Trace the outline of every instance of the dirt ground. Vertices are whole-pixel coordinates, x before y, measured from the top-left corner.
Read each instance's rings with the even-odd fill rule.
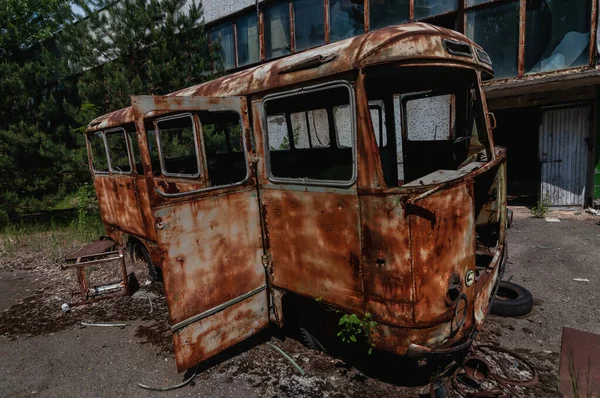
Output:
[[[76,287],[74,276],[38,253],[1,253],[0,266],[0,397],[76,397],[83,396],[112,397],[116,396],[145,397],[152,395],[168,397],[204,396],[219,397],[416,397],[419,388],[402,386],[377,371],[383,360],[376,355],[367,362],[351,365],[322,353],[310,350],[292,338],[276,331],[268,330],[202,366],[193,384],[170,392],[149,392],[137,386],[138,382],[154,386],[168,386],[181,382],[185,376],[176,372],[170,338],[166,307],[159,285],[144,286],[143,272],[135,269],[143,288],[135,295],[75,308],[68,314],[61,313],[60,305],[69,299],[69,292]],[[600,334],[600,292],[597,287],[600,277],[600,218],[586,217],[581,220],[558,214],[562,222],[554,223],[528,218],[528,213],[517,209],[513,226],[508,235],[510,255],[505,277],[528,288],[534,295],[534,310],[523,318],[502,318],[490,316],[478,341],[513,349],[533,362],[540,375],[540,386],[522,391],[524,396],[543,397],[557,396],[559,353],[562,327],[567,326]],[[265,341],[270,341],[292,356],[305,372],[303,377]],[[408,380],[414,370],[392,362],[383,364]],[[127,323],[123,328],[81,326],[81,321]],[[577,277],[590,282],[574,281]]]

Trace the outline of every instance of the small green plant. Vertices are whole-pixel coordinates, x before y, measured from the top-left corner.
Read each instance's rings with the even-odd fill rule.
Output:
[[[541,201],[538,201],[537,205],[532,207],[531,210],[532,215],[536,218],[543,218],[546,216],[550,209],[550,207],[552,203],[550,200],[549,196],[546,195]]]
[[[345,343],[355,343],[362,340],[368,345],[368,354],[370,355],[375,345],[372,340],[372,337],[374,333],[377,322],[373,320],[371,314],[367,312],[363,318],[360,317],[355,314],[344,314],[340,319],[338,324],[341,328],[337,335]]]

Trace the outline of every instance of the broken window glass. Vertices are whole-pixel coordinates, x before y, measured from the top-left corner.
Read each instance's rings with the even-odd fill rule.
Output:
[[[458,0],[414,0],[414,16],[417,20],[426,18],[456,10],[458,5]]]
[[[278,114],[274,115],[269,115],[267,118],[267,129],[269,132],[269,148],[271,151],[286,150],[290,150],[290,142],[288,134],[288,130],[286,118],[285,114]]]
[[[234,184],[243,181],[247,175],[247,166],[243,140],[242,128],[239,115],[235,112],[231,111],[223,111],[219,112],[200,112],[200,118],[206,158],[206,164],[209,180],[206,186],[211,187]]]
[[[226,23],[213,28],[210,33],[211,42],[215,43],[218,47],[218,53],[225,69],[230,69],[235,67],[235,50],[233,26],[231,23]]]
[[[392,25],[401,24],[410,20],[410,0],[369,0],[370,25],[370,29],[373,30]]]
[[[267,137],[269,149],[271,175],[278,178],[329,181],[350,181],[354,174],[353,156],[354,150],[354,114],[350,107],[349,89],[345,87],[335,87],[291,96],[271,99],[265,103],[265,111],[267,115]],[[347,113],[343,115],[344,125],[337,125],[340,120],[341,109],[347,109]],[[343,138],[337,134],[342,129],[348,129],[349,134]],[[348,146],[335,145],[343,140]],[[330,123],[333,123],[334,131],[330,131]],[[334,115],[332,122],[330,115]],[[293,140],[290,144],[290,136]]]
[[[335,41],[344,39],[364,33],[364,5],[362,0],[330,0],[329,4],[330,28],[330,41]]]
[[[466,11],[467,17],[467,26],[466,35],[472,40],[484,48],[492,60],[495,78],[516,77],[518,73],[519,16],[519,1],[514,0],[510,2],[498,4],[492,4],[488,7],[478,8]]]
[[[197,149],[197,141],[192,114],[185,114],[159,119],[156,121],[157,133],[157,137],[159,141],[159,150],[161,157],[163,174],[168,176],[197,177],[199,173]]]
[[[443,141],[451,139],[454,135],[456,115],[455,114],[455,99],[454,95],[438,95],[412,99],[405,99],[405,122],[407,130],[407,139],[411,141]]]
[[[110,159],[111,172],[115,173],[130,173],[132,170],[129,157],[126,138],[126,134],[124,129],[120,128],[119,129],[107,131],[105,133]]]
[[[295,47],[296,51],[320,45],[324,43],[325,36],[324,23],[324,5],[323,0],[294,0],[295,43]]]
[[[259,44],[258,29],[256,13],[252,12],[247,15],[242,16],[237,19],[236,22],[238,66],[243,66],[245,65],[259,62]]]
[[[591,5],[590,1],[574,0],[528,0],[526,6],[525,73],[544,72],[586,65],[589,61]]]
[[[287,55],[291,53],[290,34],[290,22],[289,3],[285,2],[281,2],[265,7],[264,11],[265,49],[267,59],[279,57]]]
[[[108,164],[106,152],[105,144],[103,136],[101,132],[98,132],[88,136],[88,141],[89,141],[92,159],[92,167],[95,172],[100,173],[108,173]]]

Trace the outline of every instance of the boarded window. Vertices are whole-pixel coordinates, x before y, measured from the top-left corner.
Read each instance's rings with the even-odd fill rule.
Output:
[[[589,61],[591,1],[573,0],[527,0],[526,8],[525,73],[544,72],[586,65]]]
[[[324,43],[325,34],[324,25],[324,5],[323,0],[294,0],[295,43],[295,47],[296,51],[320,45]]]
[[[248,64],[257,63],[259,60],[259,43],[257,19],[255,13],[251,12],[250,14],[242,16],[236,20],[237,42],[238,66],[243,66]]]
[[[270,173],[273,177],[306,181],[315,180],[337,182],[351,181],[354,174],[354,110],[349,108],[350,98],[349,89],[345,87],[335,87],[296,95],[289,97],[273,98],[265,102],[265,111],[267,115],[267,133],[270,161]],[[347,146],[338,145],[337,132],[345,128],[348,133],[342,140]],[[344,120],[349,124],[345,127],[336,125],[339,120]],[[338,116],[331,118],[334,112],[336,108]],[[340,109],[346,109],[346,115],[342,115]],[[335,128],[331,131],[331,123]],[[344,119],[339,119],[340,114]]]
[[[333,112],[337,134],[338,146],[341,147],[351,147],[351,124],[350,109],[348,105],[335,107]],[[387,134],[385,126],[385,114],[383,108],[383,101],[369,101],[369,105],[373,126],[373,130],[379,147],[387,145]]]
[[[104,139],[101,132],[98,132],[87,137],[90,145],[92,160],[92,167],[95,172],[102,173],[108,173],[108,164]]]
[[[199,174],[199,164],[197,152],[197,140],[192,115],[186,114],[166,118],[158,119],[156,123],[157,127],[157,136],[159,143],[159,148],[161,159],[161,163],[163,174],[168,176],[197,177]]]
[[[486,50],[492,61],[495,74],[495,78],[513,77],[517,76],[518,68],[519,20],[519,1],[510,1],[512,2],[490,5],[489,7],[477,8],[467,11],[467,26],[466,35]]]
[[[362,0],[330,0],[329,4],[330,30],[330,41],[336,41],[359,35],[364,33],[364,5]]]
[[[370,29],[373,30],[392,25],[401,24],[409,21],[410,17],[410,0],[370,0],[369,4],[370,22]]]
[[[405,100],[405,120],[407,131],[407,139],[411,141],[445,141],[450,139],[454,136],[456,115],[455,117],[455,99],[454,95],[439,95]]]
[[[247,165],[243,140],[242,128],[239,115],[235,112],[231,111],[224,111],[222,112],[200,112],[200,119],[202,126],[202,132],[209,180],[207,186],[212,187],[234,184],[243,181],[247,175]]]
[[[290,34],[290,25],[289,4],[286,2],[281,2],[264,8],[265,50],[267,60],[268,59],[284,56],[291,53]]]
[[[124,129],[119,128],[115,130],[110,130],[105,132],[106,139],[110,160],[110,165],[112,173],[130,173],[132,170],[128,150],[126,138],[126,134]]]

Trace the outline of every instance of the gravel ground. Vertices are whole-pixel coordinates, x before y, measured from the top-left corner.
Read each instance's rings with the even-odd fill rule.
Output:
[[[168,397],[206,396],[217,397],[415,397],[418,388],[398,386],[374,370],[380,356],[352,367],[343,361],[306,348],[295,340],[277,332],[267,331],[203,365],[192,386],[168,392],[152,393],[138,388],[137,382],[164,387],[181,382],[185,376],[176,373],[168,326],[166,309],[159,286],[143,287],[143,293],[73,309],[68,315],[58,309],[75,285],[75,279],[69,274],[58,270],[57,264],[39,256],[0,256],[0,388],[0,397],[39,396],[43,397],[116,396],[145,397],[151,394]],[[564,325],[600,334],[599,291],[596,287],[600,279],[600,227],[595,219],[572,220],[562,219],[560,223],[549,223],[543,220],[527,218],[527,213],[516,211],[513,229],[509,229],[509,256],[505,277],[530,289],[536,301],[532,313],[522,318],[502,318],[490,316],[479,341],[513,349],[533,362],[540,373],[540,386],[523,392],[525,396],[544,397],[556,396],[561,330]],[[305,376],[301,376],[282,357],[266,344],[267,339],[281,347],[305,369]],[[80,321],[128,323],[124,328],[88,328],[80,326]],[[401,373],[405,370],[401,365],[386,362],[386,366]],[[577,282],[573,278],[587,278],[590,282]],[[139,281],[145,277],[137,271]]]

